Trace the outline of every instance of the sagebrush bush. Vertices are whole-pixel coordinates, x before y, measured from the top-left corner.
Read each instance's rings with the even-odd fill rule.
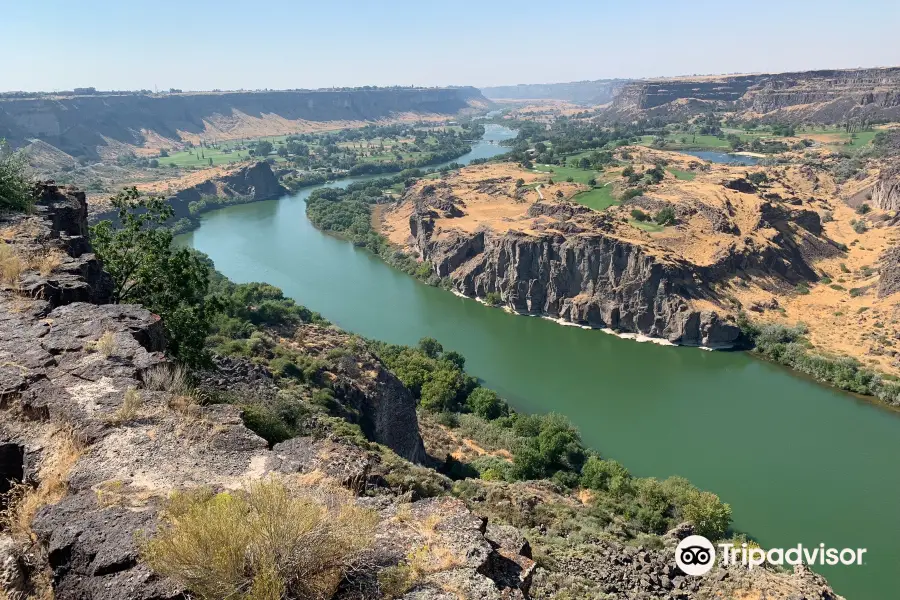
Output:
[[[373,511],[356,506],[346,497],[335,495],[321,501],[308,496],[292,495],[281,482],[270,480],[252,484],[242,492],[214,494],[202,491],[178,493],[171,499],[161,527],[155,536],[142,544],[142,557],[155,571],[180,583],[200,598],[213,599],[280,600],[284,598],[321,599],[331,598],[346,571],[357,563],[372,544],[377,515]]]

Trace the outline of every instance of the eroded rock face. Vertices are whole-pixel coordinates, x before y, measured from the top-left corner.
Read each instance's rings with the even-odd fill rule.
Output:
[[[268,162],[260,161],[253,165],[247,166],[227,175],[207,180],[185,189],[179,191],[172,196],[166,199],[166,203],[175,211],[170,223],[185,219],[191,220],[196,219],[196,214],[191,212],[189,204],[209,198],[219,198],[231,203],[243,203],[274,199],[284,195],[287,191],[278,181]],[[93,211],[89,216],[92,223],[104,220],[118,221],[118,212],[107,208]],[[207,210],[215,208],[214,204],[208,204]]]
[[[883,171],[876,182],[872,191],[872,196],[871,200],[873,208],[889,211],[900,211],[900,169],[895,168]]]
[[[693,310],[688,300],[703,292],[688,266],[674,261],[662,262],[635,245],[601,234],[568,237],[552,234],[537,236],[512,232],[500,235],[487,230],[471,235],[453,233],[432,241],[427,218],[412,215],[418,221],[416,242],[418,251],[433,264],[438,275],[451,278],[454,289],[467,296],[483,297],[492,292],[499,292],[505,304],[520,312],[545,315],[595,327],[613,329],[667,339],[678,344],[729,347],[739,339],[739,328],[712,313]]]
[[[888,250],[881,258],[879,271],[880,275],[878,285],[878,296],[881,298],[900,292],[900,247],[895,247]]]
[[[869,118],[890,119],[900,114],[900,68],[879,68],[873,69],[824,70],[789,73],[725,76],[692,80],[685,78],[627,82],[612,103],[612,115],[661,114],[667,111],[691,114],[716,108],[724,110],[746,110],[783,121],[794,122],[808,121],[836,123],[849,118]]]

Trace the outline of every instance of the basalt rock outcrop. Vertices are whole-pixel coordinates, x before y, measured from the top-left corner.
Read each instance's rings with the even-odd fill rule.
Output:
[[[886,251],[881,258],[879,270],[880,275],[877,290],[879,298],[887,297],[900,291],[900,247],[893,247]]]
[[[213,178],[179,191],[166,199],[166,203],[173,209],[172,223],[183,219],[194,220],[199,213],[216,208],[221,204],[236,204],[275,199],[287,193],[286,189],[281,185],[268,162],[262,161],[241,168],[224,176]],[[117,211],[99,208],[89,215],[90,221],[95,222],[108,219],[115,222],[118,218]],[[191,211],[191,203],[206,201],[200,210]]]
[[[612,103],[610,115],[615,117],[640,113],[655,114],[681,113],[692,114],[714,110],[745,111],[749,114],[783,122],[812,122],[839,123],[847,121],[888,120],[900,117],[900,68],[874,68],[870,69],[828,70],[788,73],[664,79],[635,81],[625,84]]]
[[[153,572],[141,559],[141,540],[155,531],[170,491],[207,486],[215,490],[233,490],[265,477],[311,475],[316,482],[344,487],[360,497],[357,501],[380,514],[372,566],[355,571],[335,598],[356,599],[378,597],[378,570],[395,566],[423,544],[433,544],[450,554],[439,556],[449,562],[417,583],[416,594],[436,593],[451,583],[472,598],[524,598],[535,566],[530,558],[488,535],[487,523],[454,498],[421,498],[391,484],[398,469],[420,469],[396,455],[386,464],[384,454],[329,437],[326,429],[313,437],[297,437],[273,447],[244,425],[241,407],[228,404],[200,405],[185,401],[164,355],[166,340],[160,318],[140,306],[107,304],[109,279],[89,251],[84,194],[47,184],[33,214],[0,216],[7,245],[16,253],[53,249],[64,255],[46,274],[32,273],[27,264],[19,279],[0,288],[0,469],[2,502],[13,486],[41,487],[49,496],[31,520],[29,535],[0,528],[0,595],[11,598],[50,593],[60,600],[162,600],[188,597],[182,586]],[[371,353],[344,351],[333,371],[335,395],[360,422],[363,431],[414,462],[425,458],[411,393]],[[203,390],[210,393],[275,393],[272,376],[263,368],[238,359],[219,358],[218,368],[198,377]],[[323,354],[347,343],[350,336],[333,328],[312,326],[299,337]],[[24,283],[39,276],[47,288],[57,284],[59,271],[79,280],[79,293],[34,297]],[[136,393],[141,400],[135,415],[120,417],[127,397]],[[70,264],[95,264],[96,268],[73,269]]]
[[[895,167],[883,170],[879,176],[871,192],[871,204],[873,208],[889,211],[900,211],[900,168]]]
[[[410,218],[410,227],[416,239],[416,248],[433,266],[438,276],[449,277],[455,290],[467,296],[484,297],[490,292],[500,293],[504,303],[516,311],[553,317],[576,323],[663,338],[680,344],[725,347],[733,345],[739,337],[739,329],[713,312],[692,310],[689,300],[704,295],[703,287],[688,265],[658,259],[637,246],[602,234],[588,234],[570,237],[557,234],[529,235],[514,232],[499,234],[484,229],[472,235],[452,231],[440,239],[432,239],[433,225],[427,216],[415,212]]]

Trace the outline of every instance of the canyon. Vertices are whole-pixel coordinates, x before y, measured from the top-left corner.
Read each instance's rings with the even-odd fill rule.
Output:
[[[186,141],[239,139],[337,128],[412,115],[452,115],[475,106],[486,106],[488,102],[475,87],[454,88],[366,88],[339,90],[315,90],[248,92],[218,92],[151,94],[102,94],[64,97],[0,98],[0,136],[16,147],[27,145],[32,139],[40,140],[72,156],[96,159],[109,149],[121,145],[133,148],[174,146]]]
[[[92,253],[87,237],[87,206],[83,192],[45,184],[32,214],[2,217],[3,244],[18,256],[56,255],[52,264],[26,265],[14,285],[0,290],[0,335],[4,341],[0,375],[0,474],[31,502],[13,528],[0,531],[0,592],[14,596],[52,593],[59,599],[90,598],[162,600],[185,597],[184,586],[153,571],[143,559],[143,539],[161,529],[168,496],[180,489],[211,489],[234,493],[248,482],[280,478],[308,494],[326,494],[370,512],[376,519],[373,554],[333,591],[334,598],[362,600],[382,593],[380,571],[404,562],[414,550],[420,570],[406,598],[550,598],[565,590],[583,587],[622,596],[678,599],[755,594],[798,595],[817,600],[838,599],[823,578],[800,566],[792,574],[719,566],[714,577],[688,580],[673,567],[674,545],[693,530],[688,523],[671,530],[653,550],[613,538],[546,546],[558,568],[538,567],[531,547],[545,547],[539,539],[528,540],[522,532],[566,525],[553,512],[586,518],[588,507],[543,482],[504,483],[470,480],[465,492],[452,494],[452,481],[423,465],[426,446],[437,452],[432,434],[424,445],[412,395],[378,359],[340,329],[313,324],[301,325],[293,336],[295,346],[323,359],[339,351],[340,359],[326,367],[340,402],[374,444],[351,442],[313,420],[320,433],[271,445],[247,427],[239,405],[194,402],[164,354],[167,342],[160,318],[141,306],[109,304],[110,280]],[[270,371],[240,359],[216,358],[216,369],[198,375],[203,394],[236,393],[262,397],[277,392]],[[501,507],[515,505],[522,508],[506,515]],[[137,393],[141,403],[128,408]]]

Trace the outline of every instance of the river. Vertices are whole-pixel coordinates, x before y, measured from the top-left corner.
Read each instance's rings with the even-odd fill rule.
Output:
[[[642,476],[683,475],[699,486],[717,493],[734,508],[734,528],[751,533],[765,547],[810,546],[859,547],[868,549],[864,566],[818,567],[838,592],[853,600],[882,600],[896,596],[896,570],[900,563],[900,512],[895,505],[900,495],[900,417],[894,413],[803,378],[782,368],[737,352],[712,352],[629,341],[598,331],[562,326],[545,319],[513,315],[421,283],[389,267],[369,253],[314,229],[305,217],[305,200],[312,188],[278,200],[229,207],[203,215],[199,228],[177,239],[208,254],[222,273],[238,282],[265,281],[283,288],[286,294],[349,331],[393,343],[412,344],[429,335],[467,357],[467,369],[523,411],[564,413],[578,426],[586,443]],[[506,150],[495,143],[514,133],[496,125],[488,125],[485,139],[455,163],[493,156]],[[346,186],[346,180],[325,185]]]

